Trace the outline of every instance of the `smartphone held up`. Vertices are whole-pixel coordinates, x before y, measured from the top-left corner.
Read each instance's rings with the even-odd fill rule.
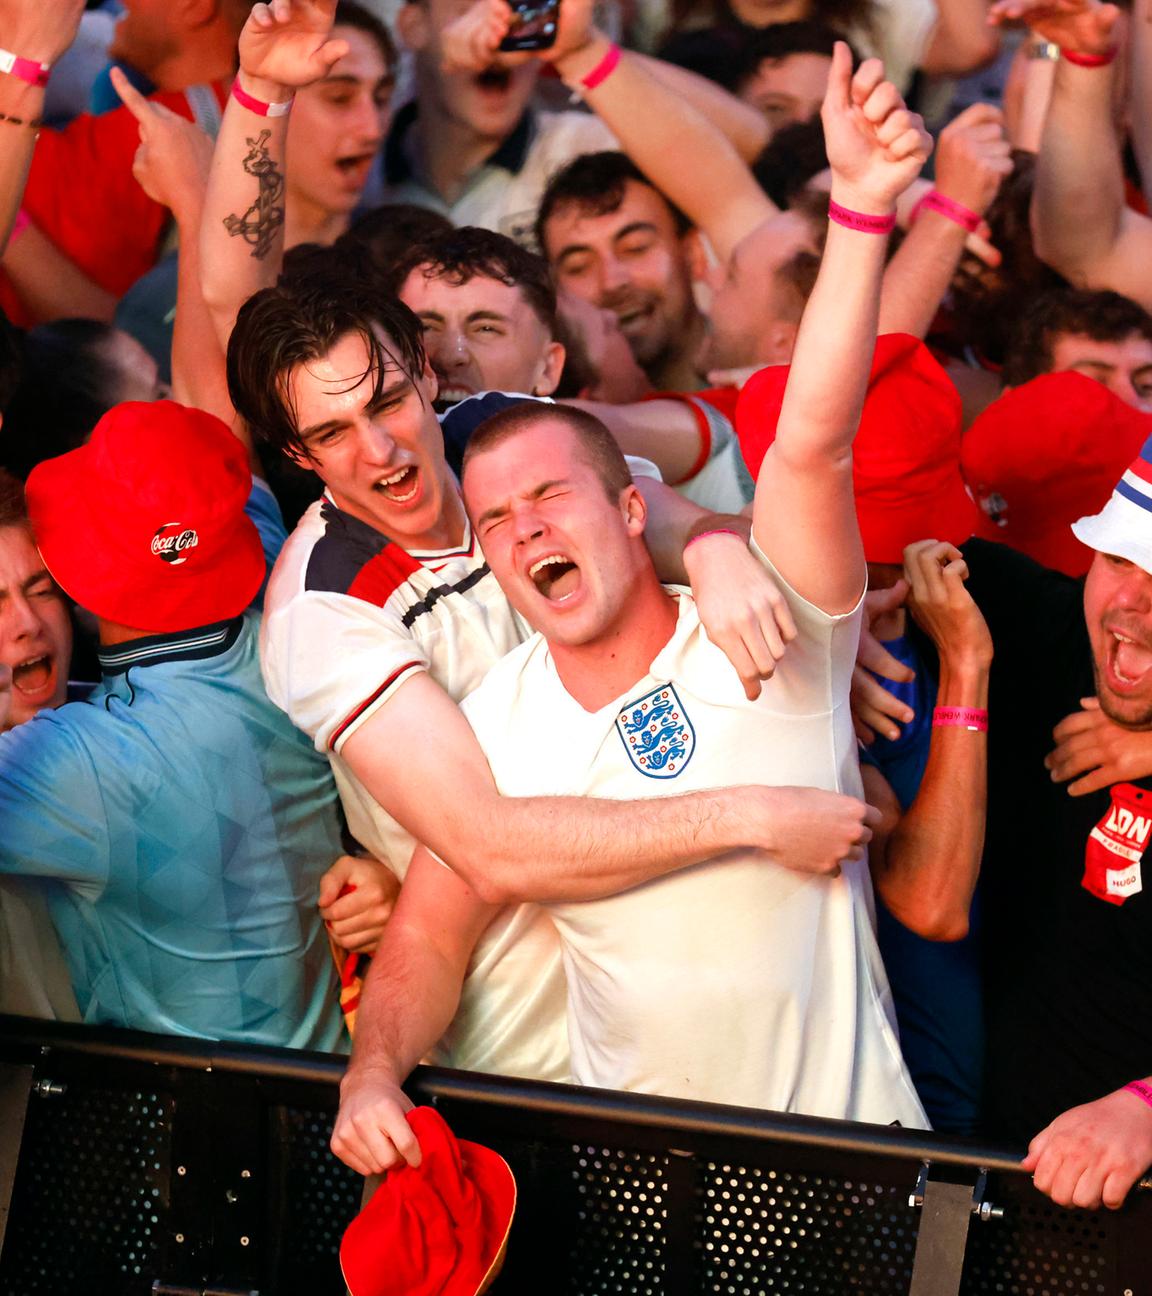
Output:
[[[548,49],[555,43],[559,14],[560,0],[511,0],[513,15],[512,23],[499,48],[505,52]]]

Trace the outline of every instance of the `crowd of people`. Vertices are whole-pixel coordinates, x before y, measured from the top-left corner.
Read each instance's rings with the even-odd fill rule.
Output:
[[[1023,1148],[1037,1187],[1062,1205],[1119,1207],[1152,1158],[1152,901],[1141,885],[1152,814],[1152,254],[1152,0],[675,0],[561,0],[547,45],[508,52],[517,16],[504,0],[108,0],[0,0],[0,920],[0,1012],[350,1054],[332,1148],[365,1176],[422,1158],[402,1085],[420,1060],[489,1073],[1004,1139]]]

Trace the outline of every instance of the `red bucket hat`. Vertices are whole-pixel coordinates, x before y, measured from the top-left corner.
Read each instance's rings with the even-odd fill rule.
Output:
[[[878,338],[861,421],[852,451],[856,505],[866,558],[873,563],[902,563],[905,545],[929,537],[960,544],[974,533],[978,512],[964,485],[959,466],[962,420],[961,400],[954,385],[921,341],[909,335],[891,334]],[[752,475],[757,477],[764,455],[775,438],[790,366],[774,366],[755,373],[744,386],[737,406],[735,424],[745,461]]]
[[[345,1232],[340,1251],[341,1267],[351,1296],[480,1296],[498,1273],[516,1207],[516,1184],[508,1164],[496,1153],[481,1145],[456,1139],[443,1118],[430,1107],[412,1110],[407,1117],[420,1145],[423,1160],[418,1168],[403,1166],[388,1172],[373,1197]]]
[[[38,465],[27,478],[26,499],[32,530],[45,564],[63,589],[82,606],[104,619],[152,633],[181,631],[232,618],[244,610],[258,592],[266,566],[258,531],[243,510],[253,483],[244,448],[223,422],[208,413],[169,402],[125,402],[108,411],[82,447]]]
[[[1152,417],[1135,410],[1099,383],[1075,371],[1042,375],[1001,396],[975,420],[964,439],[961,455],[964,474],[982,510],[976,534],[1013,547],[1045,565],[1075,577],[1086,573],[1095,554],[1072,533],[1071,524],[1084,516],[1098,513],[1110,498],[1114,486],[1152,432]]]

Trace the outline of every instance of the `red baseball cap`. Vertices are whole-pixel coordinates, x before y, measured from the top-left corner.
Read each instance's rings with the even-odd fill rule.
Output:
[[[444,1119],[430,1107],[411,1110],[407,1117],[420,1145],[423,1160],[417,1169],[406,1165],[388,1172],[371,1200],[346,1230],[340,1249],[341,1267],[351,1296],[480,1296],[499,1272],[516,1206],[516,1184],[509,1166],[497,1153],[481,1145],[456,1139]]]
[[[26,483],[27,506],[34,536],[46,566],[63,589],[83,607],[106,620],[153,633],[180,631],[232,618],[248,607],[258,591],[267,567],[258,532],[244,510],[253,483],[245,450],[223,421],[203,411],[162,401],[121,403],[102,417],[85,446],[35,466]]]
[[[856,505],[866,558],[873,563],[902,563],[904,547],[920,539],[933,538],[959,544],[973,535],[979,513],[966,488],[959,468],[962,422],[961,400],[952,382],[921,341],[907,334],[888,334],[878,339],[860,425],[852,448]],[[757,477],[764,455],[774,440],[790,366],[774,366],[754,374],[744,386],[736,411],[736,429],[749,471]]]
[[[964,437],[961,455],[964,474],[982,509],[976,534],[1018,549],[1042,564],[1076,577],[1087,572],[1095,552],[1076,538],[1070,526],[1081,517],[1098,513],[1108,501],[1117,482],[1152,432],[1152,417],[1131,407],[1101,384],[1075,371],[1045,374],[1002,395],[976,419]]]

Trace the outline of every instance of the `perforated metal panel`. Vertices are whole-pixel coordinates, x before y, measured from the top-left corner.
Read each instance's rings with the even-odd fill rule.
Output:
[[[1015,1196],[1003,1219],[986,1226],[974,1226],[970,1232],[962,1296],[999,1296],[1007,1291],[1019,1296],[1121,1296],[1122,1283],[1108,1281],[1109,1270],[1116,1264],[1116,1247],[1107,1216],[1097,1213],[1064,1210],[1037,1196]],[[1142,1274],[1143,1281],[1152,1283],[1152,1273]]]
[[[597,1293],[632,1293],[636,1296],[662,1296],[665,1244],[668,1219],[668,1157],[632,1151],[575,1145],[571,1149],[574,1165],[570,1172],[578,1193],[577,1226],[567,1289],[576,1296]]]
[[[342,1290],[338,1260],[339,1243],[345,1228],[359,1210],[364,1180],[336,1159],[328,1149],[334,1120],[331,1111],[280,1109],[278,1113],[283,1163],[283,1213],[279,1221],[283,1247],[277,1289],[281,1291],[322,1292]]]
[[[70,1087],[62,1096],[31,1100],[4,1252],[1,1296],[96,1296],[149,1291],[167,1210],[168,1156],[172,1115],[172,1100],[153,1092]]]
[[[701,1212],[703,1260],[702,1290],[729,1296],[757,1296],[769,1287],[774,1291],[835,1294],[856,1289],[881,1296],[906,1296],[915,1248],[915,1218],[907,1205],[908,1188],[786,1170],[760,1169],[709,1163],[701,1191]]]

